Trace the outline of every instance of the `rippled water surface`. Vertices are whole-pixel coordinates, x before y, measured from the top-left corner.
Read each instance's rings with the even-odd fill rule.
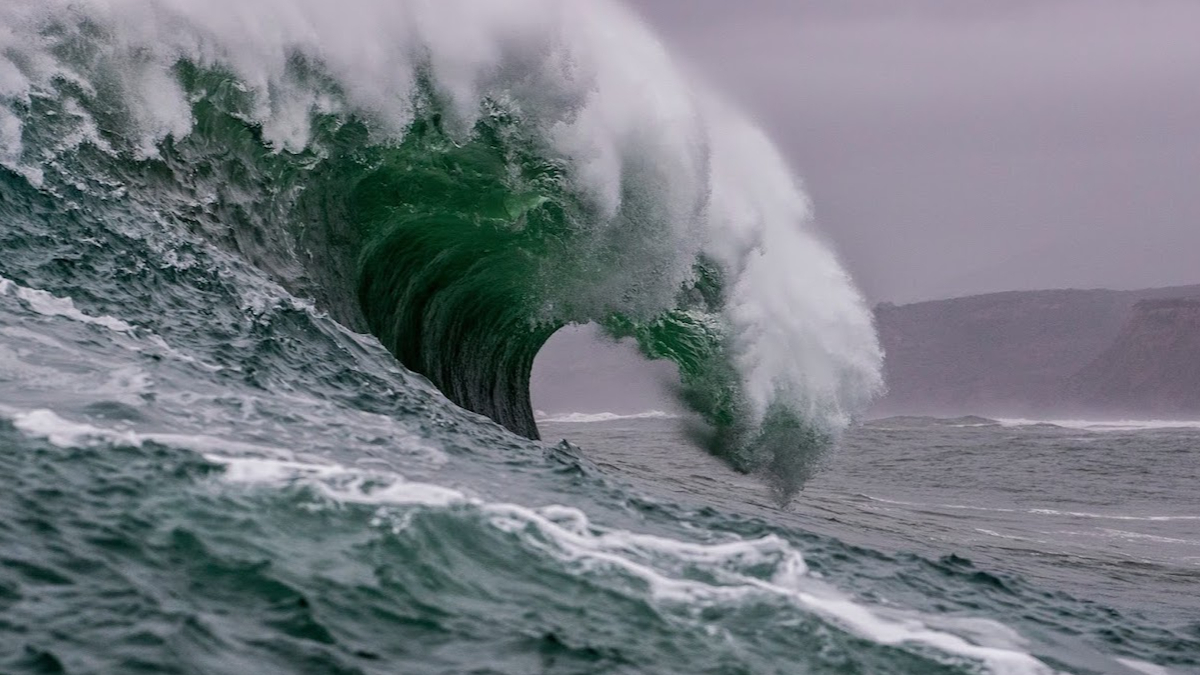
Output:
[[[647,417],[544,424],[548,434],[568,437],[585,447],[584,455],[647,488],[760,516],[868,546],[938,555],[952,552],[1037,583],[1168,620],[1187,621],[1200,615],[1200,430],[1195,423],[1062,421],[1056,424],[1019,420],[895,418],[872,421],[851,432],[842,448],[794,502],[781,511],[753,478],[724,471],[689,448],[676,420]]]

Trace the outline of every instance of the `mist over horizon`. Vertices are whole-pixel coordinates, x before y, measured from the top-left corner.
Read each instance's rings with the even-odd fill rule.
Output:
[[[1200,39],[1200,4],[1184,0],[1138,3],[1121,0],[1052,0],[1048,2],[817,0],[801,3],[755,0],[733,4],[715,1],[631,0],[693,70],[754,114],[784,151],[813,200],[817,220],[870,301],[904,303],[1002,291],[1069,288],[1129,290],[1200,283],[1195,251],[1200,250],[1200,133]]]

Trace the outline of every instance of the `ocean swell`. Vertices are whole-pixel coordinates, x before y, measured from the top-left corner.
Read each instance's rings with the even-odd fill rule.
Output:
[[[783,493],[795,491],[821,453],[881,387],[879,350],[869,311],[830,249],[811,231],[811,205],[775,148],[745,117],[679,73],[666,51],[632,14],[612,2],[540,0],[409,2],[358,1],[348,8],[314,0],[66,2],[5,2],[0,22],[0,166],[34,190],[87,211],[165,250],[185,241],[226,251],[318,304],[348,326],[373,333],[406,367],[429,378],[448,398],[527,437],[538,436],[527,387],[534,357],[551,334],[564,325],[597,321],[616,337],[636,337],[644,354],[679,364],[681,398],[710,425],[706,443],[740,470],[768,470]]]

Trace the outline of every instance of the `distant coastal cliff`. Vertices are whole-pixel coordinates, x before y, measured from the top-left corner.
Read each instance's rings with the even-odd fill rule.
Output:
[[[1200,296],[1190,298],[1141,301],[1136,304],[1129,319],[1111,346],[1072,379],[1070,392],[1078,401],[1101,410],[1146,410],[1164,414],[1186,414],[1200,412]]]
[[[887,355],[885,369],[890,393],[875,406],[876,414],[953,414],[970,413],[1030,416],[1084,413],[1115,415],[1200,415],[1200,285],[1139,291],[1063,290],[1000,293],[903,305],[881,304],[875,309],[880,338]]]

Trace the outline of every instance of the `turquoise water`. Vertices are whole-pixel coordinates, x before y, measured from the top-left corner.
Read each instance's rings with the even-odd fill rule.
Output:
[[[925,421],[854,431],[850,421],[879,389],[880,356],[867,309],[833,254],[811,232],[807,199],[763,135],[677,74],[669,55],[633,18],[609,2],[373,3],[348,13],[319,2],[11,2],[0,13],[0,335],[0,673],[1080,673],[1196,671],[1200,636],[1190,595],[1195,520],[1184,495],[1196,461],[1188,431],[1107,436],[1091,460],[1063,465],[1077,442],[1056,433],[952,430]],[[671,419],[625,429],[535,423],[528,401],[528,371],[541,344],[561,325],[590,321],[638,340],[643,353],[679,365],[678,395],[707,433],[683,434]],[[1019,500],[1021,485],[1055,490],[1066,506],[1133,536],[1099,545],[1092,520],[1056,525],[1054,543],[999,543],[1035,536],[1044,502]]]

